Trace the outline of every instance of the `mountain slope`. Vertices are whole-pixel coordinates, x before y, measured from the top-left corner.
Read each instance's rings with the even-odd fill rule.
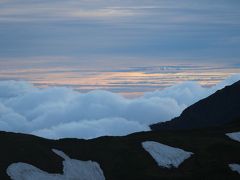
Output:
[[[192,105],[184,110],[182,114],[178,117],[166,122],[162,123],[158,123],[150,126],[152,130],[175,129],[186,129],[199,128],[215,126],[219,126],[230,122],[240,117],[240,81],[239,81],[230,86],[227,86],[221,90],[218,91],[212,95]]]
[[[55,174],[63,174],[63,158],[55,154],[51,149],[56,149],[68,155],[70,159],[85,161],[90,160],[98,163],[103,172],[104,176],[107,180],[138,179],[136,180],[181,179],[200,179],[210,180],[214,179],[223,180],[231,179],[232,180],[239,179],[240,175],[236,172],[230,169],[229,164],[240,164],[240,142],[230,139],[226,134],[234,132],[240,132],[240,81],[230,86],[225,88],[191,106],[184,111],[180,117],[166,123],[154,125],[160,129],[169,129],[165,131],[140,132],[121,137],[102,137],[90,140],[70,139],[50,140],[30,135],[5,132],[0,132],[0,180],[6,180],[10,179],[6,172],[8,167],[14,163],[22,162],[28,164],[48,173]],[[169,168],[160,167],[150,154],[143,148],[142,143],[152,141],[173,147],[182,149],[193,154],[176,168]]]
[[[138,179],[138,180],[177,179],[219,179],[217,180],[229,179],[234,180],[239,179],[240,175],[229,168],[228,164],[240,163],[240,143],[231,139],[225,135],[226,133],[240,131],[240,124],[237,122],[226,127],[194,130],[174,131],[157,131],[136,133],[123,137],[102,137],[91,140],[71,139],[53,140],[49,140],[30,135],[19,134],[15,133],[0,132],[0,142],[1,146],[0,151],[0,180],[8,180],[9,178],[6,172],[7,167],[13,163],[20,162],[27,163],[49,173],[54,173],[63,174],[63,167],[62,163],[63,159],[55,154],[51,149],[57,149],[67,154],[72,159],[85,160],[91,160],[99,163],[107,180]],[[141,144],[145,141],[153,141],[174,147],[180,148],[194,153],[190,158],[186,160],[177,168],[170,169],[157,166],[158,165],[148,152],[145,151]]]

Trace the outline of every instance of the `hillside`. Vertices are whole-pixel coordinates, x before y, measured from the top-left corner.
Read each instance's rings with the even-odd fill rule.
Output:
[[[220,126],[230,122],[236,119],[240,118],[240,80],[232,85],[224,88],[218,91],[212,95],[192,105],[184,110],[180,116],[173,119],[169,121],[163,123],[159,123],[151,125],[151,129],[153,130],[184,129],[203,128],[205,127]]]
[[[180,117],[176,118],[171,121],[151,126],[155,130],[161,129],[161,131],[140,132],[121,137],[102,137],[90,140],[74,139],[70,139],[50,140],[31,135],[6,132],[0,132],[0,180],[9,180],[11,175],[13,180],[26,180],[30,179],[41,180],[59,180],[72,179],[83,179],[94,180],[98,179],[117,180],[127,179],[132,180],[183,179],[226,180],[230,179],[232,180],[239,179],[240,175],[237,171],[240,166],[240,143],[233,138],[239,139],[240,129],[240,81],[225,88],[187,108]]]
[[[105,177],[110,180],[135,179],[144,179],[148,180],[153,179],[220,179],[239,179],[240,175],[236,172],[231,171],[227,164],[234,163],[240,163],[240,143],[232,140],[224,134],[240,130],[240,125],[238,121],[236,123],[224,128],[218,128],[202,129],[198,130],[158,132],[158,131],[139,133],[132,134],[124,137],[102,137],[91,140],[69,139],[63,139],[58,141],[45,139],[30,135],[18,134],[14,133],[0,132],[0,142],[1,146],[0,151],[0,180],[10,179],[6,173],[6,169],[11,163],[20,162],[28,163],[35,166],[40,169],[49,173],[62,173],[62,158],[56,155],[51,149],[57,149],[62,151],[67,154],[70,158],[84,160],[92,160],[99,163],[103,171]],[[159,167],[150,155],[142,148],[141,143],[144,141],[156,141],[170,146],[182,148],[195,154],[185,161],[177,168],[168,169],[163,167]]]

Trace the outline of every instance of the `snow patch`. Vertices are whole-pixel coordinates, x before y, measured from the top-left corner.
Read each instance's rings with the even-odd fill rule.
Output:
[[[20,162],[11,164],[7,169],[7,173],[11,178],[13,180],[64,180],[68,180],[72,179],[77,180],[105,180],[104,174],[99,165],[97,162],[89,161],[83,161],[79,160],[71,159],[64,153],[61,151],[54,149],[52,151],[64,159],[63,164],[63,174],[50,174],[35,167],[29,164]]]
[[[168,146],[157,142],[151,141],[147,141],[142,143],[143,148],[149,153],[158,164],[158,165],[163,167],[170,168],[174,167],[177,168],[183,161],[187,159],[193,154],[192,152],[188,152],[181,149]]]
[[[227,133],[226,135],[230,138],[236,141],[240,142],[240,132],[234,132],[232,133]]]
[[[229,166],[232,171],[237,171],[240,175],[240,164],[229,164]]]

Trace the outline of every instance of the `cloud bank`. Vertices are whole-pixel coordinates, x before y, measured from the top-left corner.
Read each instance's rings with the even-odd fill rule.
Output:
[[[0,81],[0,130],[5,131],[28,133],[52,139],[72,137],[89,139],[105,135],[111,135],[118,136],[140,131],[145,131],[149,130],[148,125],[159,122],[168,120],[179,115],[185,108],[201,99],[206,97],[225,86],[233,83],[240,79],[240,75],[235,75],[210,88],[201,87],[197,82],[186,82],[161,90],[146,93],[142,96],[134,99],[128,99],[116,94],[106,91],[93,91],[86,93],[77,92],[70,88],[54,87],[45,88],[41,89],[36,87],[29,83],[20,81]]]

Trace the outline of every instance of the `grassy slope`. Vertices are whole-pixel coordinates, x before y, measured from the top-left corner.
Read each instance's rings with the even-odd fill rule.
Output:
[[[103,137],[87,141],[75,139],[63,139],[59,141],[48,140],[28,135],[0,132],[0,180],[7,180],[6,169],[12,162],[24,162],[29,163],[43,170],[53,173],[62,173],[62,159],[53,153],[50,149],[55,148],[63,151],[72,158],[83,160],[93,160],[98,162],[103,170],[106,178],[110,180],[143,179],[149,180],[154,179],[220,179],[239,179],[240,177],[236,172],[232,172],[228,167],[228,163],[240,163],[240,143],[232,140],[223,134],[227,132],[240,131],[240,124],[237,123],[224,129],[208,129],[202,130],[180,131],[150,132],[132,134],[124,137]],[[141,146],[141,141],[154,140],[171,146],[175,146],[196,153],[191,158],[187,160],[177,169],[172,169],[160,168],[151,157]]]

